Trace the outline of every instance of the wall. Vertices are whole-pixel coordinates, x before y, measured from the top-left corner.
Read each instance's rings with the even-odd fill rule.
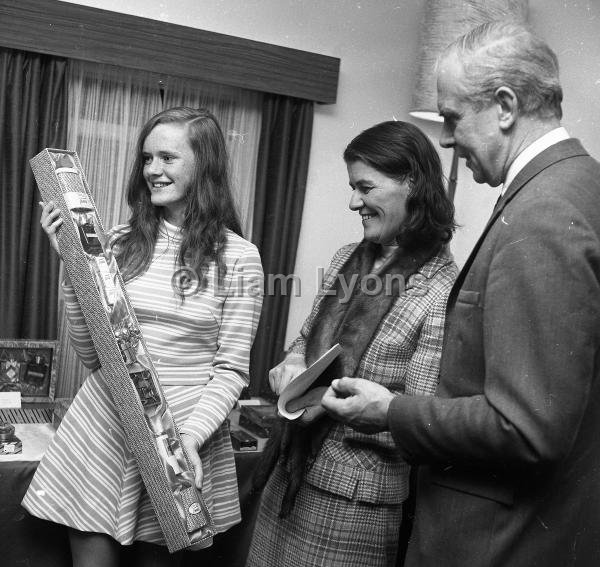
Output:
[[[287,336],[289,340],[294,337],[310,307],[316,288],[318,266],[326,266],[333,253],[342,244],[360,239],[362,231],[358,215],[347,210],[349,194],[345,166],[340,156],[346,144],[360,131],[378,122],[395,118],[415,122],[436,141],[440,126],[411,119],[408,114],[421,16],[426,0],[180,0],[176,2],[164,0],[81,0],[77,3],[339,57],[341,66],[337,104],[316,107],[310,168],[296,268],[301,283],[300,296],[292,298]],[[593,155],[600,157],[600,44],[600,3],[596,0],[530,0],[530,21],[556,52],[560,60],[565,98],[563,123],[572,135],[579,138]],[[461,164],[456,198],[457,218],[461,226],[453,242],[453,251],[459,264],[463,263],[482,229],[497,197],[497,190],[474,184],[468,170]],[[439,149],[448,172],[451,155],[449,151]]]

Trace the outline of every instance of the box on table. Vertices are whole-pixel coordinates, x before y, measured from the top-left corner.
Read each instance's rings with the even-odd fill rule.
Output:
[[[277,407],[273,404],[265,404],[261,405],[244,405],[240,407],[239,426],[260,437],[267,438],[270,436],[274,423],[277,418]]]

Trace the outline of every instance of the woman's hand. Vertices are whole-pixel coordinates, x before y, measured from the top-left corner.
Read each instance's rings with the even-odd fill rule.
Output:
[[[304,413],[299,417],[298,422],[303,425],[308,425],[325,415],[326,411],[321,404],[321,400],[327,389],[327,387],[318,387],[309,389],[304,395],[292,400],[287,403],[286,408],[289,411],[294,412],[300,409],[305,409]]]
[[[300,374],[307,368],[303,354],[293,353],[289,353],[281,363],[269,371],[269,383],[272,390],[277,396]]]
[[[54,202],[50,201],[46,204],[40,201],[39,204],[42,208],[40,223],[49,240],[52,247],[61,259],[62,258],[56,234],[63,221],[60,215],[60,209],[55,208]]]
[[[200,447],[198,442],[189,434],[182,433],[180,437],[186,453],[194,469],[195,485],[198,490],[202,490],[203,474],[202,463],[199,454]]]

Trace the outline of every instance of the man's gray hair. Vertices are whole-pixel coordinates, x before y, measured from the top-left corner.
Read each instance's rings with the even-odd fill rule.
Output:
[[[545,119],[552,117],[562,119],[562,90],[559,79],[559,67],[556,55],[545,42],[533,34],[526,25],[510,20],[487,22],[473,29],[448,46],[442,55],[442,59],[455,52],[463,66],[465,98],[478,110],[487,107],[494,99],[494,93],[502,86],[511,88],[516,94],[521,112],[525,115],[532,115]]]

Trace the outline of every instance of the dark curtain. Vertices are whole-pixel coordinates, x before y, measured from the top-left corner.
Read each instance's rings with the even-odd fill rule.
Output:
[[[261,136],[259,145],[252,241],[259,247],[265,273],[265,293],[261,318],[251,357],[251,394],[272,397],[268,382],[268,370],[280,361],[283,354],[290,296],[294,292],[291,279],[282,285],[282,277],[293,274],[302,215],[311,141],[314,107],[312,101],[268,94],[264,97]]]
[[[28,160],[47,147],[64,148],[66,142],[67,100],[66,77],[66,61],[38,54],[0,49],[0,312],[1,316],[0,337],[8,338],[55,339],[57,332],[57,314],[58,260],[40,226],[40,197]]]

